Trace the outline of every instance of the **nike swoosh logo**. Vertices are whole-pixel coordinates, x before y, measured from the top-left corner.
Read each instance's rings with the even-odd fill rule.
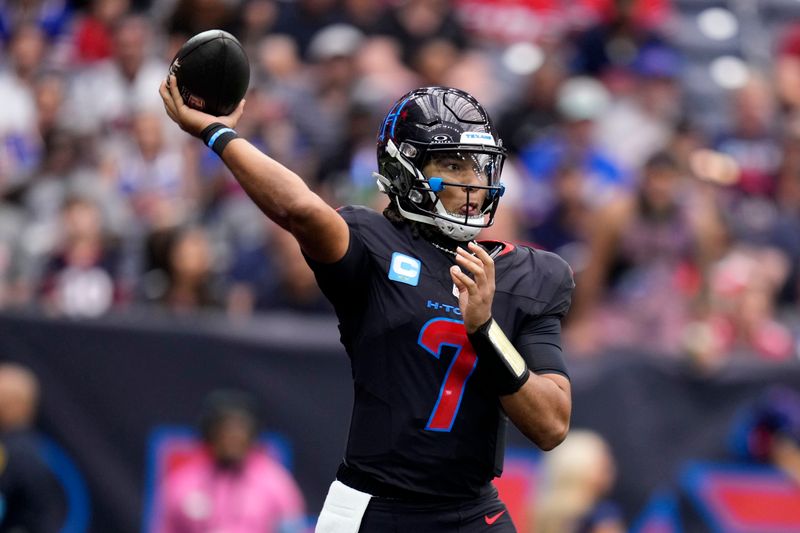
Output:
[[[485,515],[485,520],[486,524],[491,525],[495,523],[506,511],[504,510],[493,516]]]

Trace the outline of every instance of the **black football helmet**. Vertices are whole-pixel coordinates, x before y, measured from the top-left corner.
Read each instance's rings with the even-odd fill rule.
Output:
[[[474,97],[459,89],[443,87],[426,87],[409,92],[395,103],[383,121],[377,139],[378,172],[376,176],[379,189],[389,195],[403,217],[409,220],[435,225],[445,235],[456,240],[465,241],[474,239],[480,230],[491,225],[504,187],[499,181],[506,153],[486,111]],[[454,157],[469,163],[480,180],[478,184],[464,184],[437,176],[425,176],[422,170],[431,159],[438,157]],[[449,213],[440,201],[438,193],[448,187],[460,187],[466,190],[466,198],[477,189],[486,189],[487,193],[477,213]]]

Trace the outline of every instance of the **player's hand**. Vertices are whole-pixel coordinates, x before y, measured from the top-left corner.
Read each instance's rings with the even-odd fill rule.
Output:
[[[467,332],[472,333],[491,318],[492,303],[495,290],[495,278],[494,261],[486,251],[474,242],[469,242],[468,247],[472,254],[460,247],[457,248],[456,257],[456,265],[450,268],[451,277],[459,292],[459,305]]]
[[[184,103],[177,86],[177,82],[174,75],[170,75],[168,80],[162,81],[159,90],[168,116],[185,131],[198,138],[202,131],[212,123],[219,122],[230,128],[235,128],[243,112],[245,100],[241,101],[235,110],[228,116],[216,117],[195,109],[191,108]]]

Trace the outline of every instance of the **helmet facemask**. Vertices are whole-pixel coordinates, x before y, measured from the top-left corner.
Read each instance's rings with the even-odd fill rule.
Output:
[[[381,174],[377,174],[379,188],[391,196],[402,216],[408,219],[436,226],[446,236],[459,241],[473,240],[482,229],[491,226],[504,188],[500,180],[505,153],[501,147],[452,145],[428,148],[423,155],[418,148],[408,143],[402,143],[398,149],[390,140],[386,146],[397,164],[383,165]],[[457,189],[464,192],[455,193]]]
[[[499,172],[502,166],[502,155],[497,153],[489,153],[478,151],[446,151],[430,150],[421,172],[428,178],[412,189],[411,197],[418,191],[427,196],[432,205],[428,210],[433,213],[435,225],[447,236],[459,240],[472,240],[482,228],[491,226],[503,188],[499,183]]]
[[[442,87],[428,87],[412,91],[398,100],[385,117],[378,136],[377,151],[379,170],[376,174],[379,189],[388,195],[404,218],[435,226],[446,236],[459,241],[473,240],[481,229],[492,225],[503,187],[499,180],[506,151],[503,147],[485,110],[471,95],[458,89]]]

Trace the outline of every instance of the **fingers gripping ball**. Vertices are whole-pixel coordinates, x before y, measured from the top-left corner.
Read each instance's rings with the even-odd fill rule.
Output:
[[[244,97],[249,84],[250,72],[249,61],[242,46],[234,36],[222,30],[208,30],[192,37],[182,46],[174,58],[170,67],[170,73],[175,75],[182,99],[188,106],[215,116],[223,116],[232,113]]]

